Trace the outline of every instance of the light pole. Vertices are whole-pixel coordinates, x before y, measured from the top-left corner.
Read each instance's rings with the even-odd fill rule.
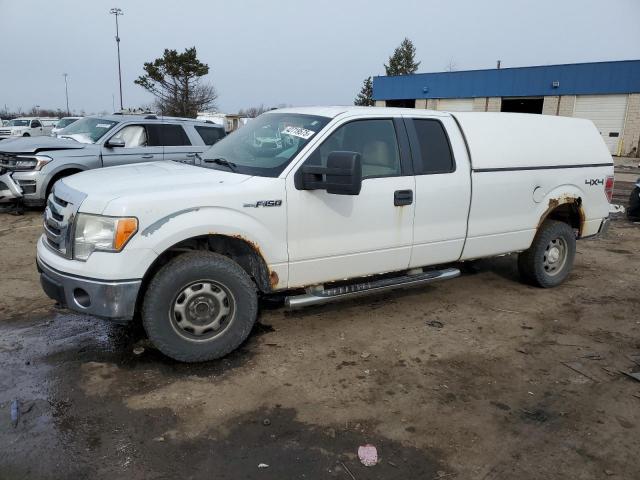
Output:
[[[67,116],[70,116],[69,106],[68,95],[68,88],[67,79],[68,75],[67,73],[63,73],[63,75],[65,82],[65,86],[66,104]]]
[[[124,14],[120,8],[112,8],[109,13],[115,15],[116,27],[116,37],[115,37],[117,45],[118,65],[119,82],[120,100],[120,104],[121,110],[123,110],[122,87],[121,71],[120,52],[119,44],[120,44],[118,17]]]

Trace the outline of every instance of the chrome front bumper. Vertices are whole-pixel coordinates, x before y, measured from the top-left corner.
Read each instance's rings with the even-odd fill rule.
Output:
[[[104,281],[68,275],[51,268],[38,258],[37,265],[43,290],[49,298],[57,301],[61,306],[77,312],[115,321],[127,321],[133,319],[137,297],[141,284],[141,280]]]
[[[0,203],[15,201],[23,196],[21,187],[15,182],[9,172],[0,175]]]

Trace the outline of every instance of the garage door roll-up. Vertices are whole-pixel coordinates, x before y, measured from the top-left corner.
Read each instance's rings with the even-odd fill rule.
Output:
[[[610,153],[614,155],[618,153],[619,146],[622,136],[624,126],[627,104],[627,95],[585,95],[583,96],[577,96],[576,99],[573,116],[591,120],[596,126],[608,147]]]

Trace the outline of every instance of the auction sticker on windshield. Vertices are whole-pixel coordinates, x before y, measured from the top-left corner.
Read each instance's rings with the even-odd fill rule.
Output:
[[[98,124],[97,123],[96,128],[109,128],[113,125],[109,124]]]
[[[301,138],[306,140],[313,136],[316,132],[300,127],[287,126],[282,132],[283,134],[287,134]]]

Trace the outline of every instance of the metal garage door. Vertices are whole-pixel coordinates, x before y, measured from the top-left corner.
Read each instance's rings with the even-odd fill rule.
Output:
[[[464,99],[438,99],[437,109],[443,111],[453,111],[457,112],[468,111],[473,111],[473,99],[469,98]]]
[[[603,137],[609,149],[612,154],[617,154],[623,131],[627,104],[627,95],[586,95],[584,96],[577,96],[574,111],[574,117],[586,118],[594,122]]]

